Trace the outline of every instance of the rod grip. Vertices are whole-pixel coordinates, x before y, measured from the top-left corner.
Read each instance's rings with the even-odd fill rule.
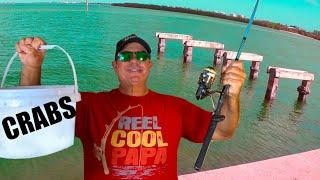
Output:
[[[195,170],[200,171],[201,168],[203,164],[207,151],[218,122],[222,120],[221,119],[222,116],[220,115],[223,104],[225,97],[226,94],[228,93],[230,86],[229,84],[225,85],[224,85],[218,101],[217,107],[214,114],[213,115],[206,135],[200,151],[196,161],[194,167]]]

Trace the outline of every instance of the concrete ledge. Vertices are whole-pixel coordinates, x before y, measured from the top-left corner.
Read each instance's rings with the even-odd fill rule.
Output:
[[[320,149],[310,151],[281,157],[261,161],[245,164],[224,168],[213,170],[190,174],[183,175],[179,176],[179,180],[209,180],[213,179],[230,180],[288,180],[303,180],[313,180],[320,179]]]
[[[253,61],[257,61],[259,62],[263,61],[263,56],[257,54],[242,52],[239,58],[239,60]],[[222,57],[224,53],[228,53],[227,54],[226,58],[228,59],[232,59],[232,60],[236,58],[237,52],[233,51],[218,50],[217,55],[218,57]]]
[[[166,33],[156,32],[156,37],[160,38],[169,39],[174,39],[187,40],[191,40],[192,38],[192,36],[190,35],[182,34]]]
[[[203,48],[220,49],[224,49],[224,44],[215,42],[204,41],[196,40],[187,40],[185,43],[186,46],[198,47]]]
[[[310,73],[306,71],[296,70],[291,69],[283,68],[268,66],[267,71],[267,73],[269,73],[271,69],[275,69],[276,71],[275,77],[280,78],[296,79],[299,80],[314,80],[314,74]]]

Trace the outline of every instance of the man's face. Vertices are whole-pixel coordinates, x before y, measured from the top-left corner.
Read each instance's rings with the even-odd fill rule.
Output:
[[[115,72],[118,77],[121,86],[124,87],[129,88],[135,86],[145,86],[152,64],[151,60],[149,59],[145,61],[139,61],[137,60],[135,54],[132,59],[130,61],[124,62],[117,60],[113,61],[112,64]],[[133,42],[135,43],[130,43],[124,47],[122,51],[119,52],[122,52],[126,51],[133,52],[145,51],[147,52],[145,48],[138,43]]]

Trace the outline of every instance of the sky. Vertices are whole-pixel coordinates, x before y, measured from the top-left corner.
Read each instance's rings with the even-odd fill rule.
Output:
[[[256,19],[282,23],[282,24],[293,25],[300,27],[308,31],[320,30],[320,0],[260,0],[259,6],[256,15]],[[217,11],[224,12],[228,14],[233,13],[242,14],[246,16],[246,17],[250,17],[252,11],[256,0],[89,0],[89,2],[121,3],[126,2],[136,3],[151,4],[171,6],[184,7],[195,9],[199,9],[209,11]],[[67,0],[0,0],[0,3],[3,2],[29,3],[30,2],[62,2]],[[81,2],[81,0],[69,0],[70,2],[72,1]]]

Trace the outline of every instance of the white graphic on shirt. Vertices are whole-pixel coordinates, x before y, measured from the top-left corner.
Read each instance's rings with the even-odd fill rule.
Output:
[[[167,156],[167,152],[168,142],[165,141],[162,134],[162,129],[159,125],[158,118],[156,115],[150,116],[144,116],[144,109],[142,105],[139,104],[135,106],[130,106],[124,110],[117,113],[117,117],[113,118],[110,124],[105,124],[106,130],[101,140],[101,146],[94,145],[94,152],[97,159],[102,162],[104,172],[105,176],[111,174],[116,177],[121,178],[139,179],[156,175],[160,175],[165,173],[168,171]],[[141,116],[129,116],[125,115],[127,112],[137,108],[141,108]],[[107,140],[110,136],[110,141],[107,145]],[[106,152],[108,155],[108,162],[106,158]],[[117,127],[113,126],[117,123]],[[107,146],[111,144],[111,147]]]
[[[106,150],[106,142],[109,135],[116,121],[117,122],[120,118],[120,117],[126,113],[127,112],[133,109],[140,107],[142,110],[142,117],[143,115],[143,107],[139,104],[135,106],[129,106],[128,108],[123,111],[117,113],[117,115],[108,126],[108,124],[105,124],[106,130],[104,135],[102,139],[101,140],[101,147],[100,147],[95,144],[94,143],[94,148],[95,154],[98,160],[101,161],[102,161],[104,172],[107,176],[109,174],[109,170],[105,154]]]

